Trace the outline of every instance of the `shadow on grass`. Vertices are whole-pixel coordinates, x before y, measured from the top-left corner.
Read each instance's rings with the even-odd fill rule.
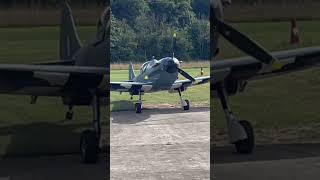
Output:
[[[20,125],[16,125],[0,128],[0,136],[10,136],[9,142],[5,151],[4,158],[0,160],[0,177],[10,177],[10,179],[93,179],[104,179],[108,177],[109,173],[109,153],[105,150],[101,155],[101,159],[99,163],[94,165],[83,165],[80,160],[79,150],[80,132],[84,129],[91,127],[91,123],[75,124],[63,124],[41,123],[33,123],[35,124]]]
[[[320,157],[320,143],[302,143],[300,144],[279,144],[257,145],[257,146],[252,154],[240,154],[233,152],[233,147],[229,146],[221,147],[211,147],[211,163],[217,164],[230,163],[246,162],[255,161],[264,161],[277,160],[294,159],[301,158]]]
[[[113,112],[122,111],[134,110],[135,108],[135,103],[136,103],[135,101],[127,100],[121,100],[117,101],[111,101],[111,104],[110,104],[112,108],[112,110]]]
[[[0,136],[10,136],[10,141],[6,149],[5,156],[15,156],[46,155],[50,154],[75,153],[79,152],[79,145],[80,129],[85,129],[86,127],[90,127],[90,124],[82,124],[72,125],[47,123],[43,122],[44,123],[38,123],[22,125],[22,124],[5,127],[0,129]]]
[[[141,114],[136,114],[135,111],[129,111],[115,112],[111,112],[111,117],[112,123],[123,124],[134,124],[148,120],[152,115],[163,114],[176,114],[183,113],[200,112],[209,111],[209,108],[205,107],[194,107],[187,111],[183,111],[182,109],[178,108],[163,108],[147,109],[143,109]]]

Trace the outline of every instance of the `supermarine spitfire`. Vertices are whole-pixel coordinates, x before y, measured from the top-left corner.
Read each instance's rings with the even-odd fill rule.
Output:
[[[180,93],[184,91],[189,87],[206,83],[210,81],[210,76],[200,77],[194,78],[180,68],[180,61],[174,57],[174,51],[171,57],[166,57],[158,60],[153,57],[150,61],[144,63],[140,69],[140,73],[135,77],[133,66],[134,65],[130,64],[129,69],[129,81],[119,82],[111,82],[111,91],[126,92],[130,93],[131,96],[135,95],[139,95],[139,101],[135,105],[136,113],[141,113],[142,109],[142,97],[143,93],[149,93],[158,91],[162,91],[177,92],[180,98],[182,108],[185,110],[189,110],[190,106],[189,101],[184,99]],[[184,80],[178,80],[179,73],[187,79]],[[175,46],[176,35],[174,32],[173,41],[173,50]]]
[[[242,153],[250,153],[253,151],[255,143],[254,138],[254,131],[250,121],[238,121],[238,119],[232,111],[230,107],[228,97],[244,91],[248,82],[252,80],[298,71],[320,65],[320,47],[314,47],[270,53],[256,43],[252,40],[229,25],[223,22],[223,11],[226,6],[231,4],[231,0],[211,0],[211,13],[210,17],[211,25],[211,81],[211,97],[220,99],[221,104],[223,108],[227,122],[227,126],[230,142],[235,145],[237,152]],[[247,57],[216,61],[215,58],[219,51],[218,42],[219,36],[222,36],[232,44],[244,52],[252,57]]]

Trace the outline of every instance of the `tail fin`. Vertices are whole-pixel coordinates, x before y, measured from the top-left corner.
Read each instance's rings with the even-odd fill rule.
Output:
[[[130,81],[134,79],[135,78],[134,67],[133,69],[133,65],[130,61],[129,68],[129,79]]]
[[[75,23],[72,15],[72,11],[69,5],[66,1],[63,1],[62,4],[63,7],[61,15],[60,36],[60,59],[63,60],[70,60],[73,56],[81,47],[81,43],[79,39],[78,32],[77,34]]]

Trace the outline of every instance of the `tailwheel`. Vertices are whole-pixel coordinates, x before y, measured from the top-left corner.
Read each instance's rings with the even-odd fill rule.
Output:
[[[185,105],[183,107],[184,110],[186,111],[190,109],[190,105],[189,100],[185,100]]]
[[[142,111],[142,103],[136,103],[135,105],[136,113],[141,113]]]
[[[97,137],[97,133],[92,130],[86,130],[82,132],[80,142],[80,149],[82,162],[87,164],[96,163],[98,159],[99,149],[99,140]]]
[[[240,140],[234,143],[236,148],[237,152],[243,154],[248,154],[252,152],[255,144],[254,139],[254,133],[253,128],[250,122],[244,120],[240,121],[239,122],[239,123],[244,129],[246,133],[248,139]]]

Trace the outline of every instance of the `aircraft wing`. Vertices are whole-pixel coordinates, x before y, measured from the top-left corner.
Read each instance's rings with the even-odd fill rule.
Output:
[[[244,81],[257,79],[287,73],[298,71],[314,67],[320,65],[320,47],[309,47],[311,48],[306,48],[283,51],[272,53],[272,55],[278,59],[282,66],[282,68],[277,70],[272,69],[268,69],[268,67],[264,67],[262,63],[250,57],[237,58],[224,60],[220,60],[216,61],[211,64],[211,74],[213,83],[221,82],[227,79],[230,79],[238,81]]]
[[[145,92],[146,92],[152,89],[152,85],[147,83],[133,82],[111,82],[110,85],[110,89],[111,91],[126,92],[131,92],[141,90]]]
[[[0,93],[17,94],[31,95],[40,96],[57,96],[61,95],[61,92],[64,87],[78,87],[84,88],[97,87],[106,93],[108,84],[107,80],[109,75],[109,71],[107,68],[95,67],[66,66],[58,65],[34,65],[12,64],[0,64]]]
[[[201,77],[193,78],[197,81],[193,82],[192,81],[188,79],[184,80],[179,80],[175,81],[171,88],[171,90],[173,90],[181,88],[183,89],[188,87],[191,86],[199,85],[204,84],[210,82],[210,76],[203,76],[205,77]]]
[[[63,73],[72,73],[87,74],[91,74],[104,75],[109,73],[109,70],[106,68],[96,67],[76,66],[53,65],[36,65],[18,64],[0,64],[0,73],[7,72],[44,72]]]

